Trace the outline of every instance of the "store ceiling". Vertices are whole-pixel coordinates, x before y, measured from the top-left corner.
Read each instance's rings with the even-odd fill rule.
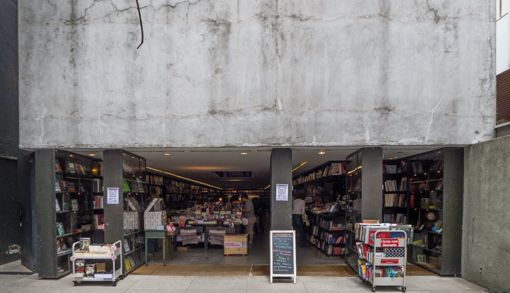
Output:
[[[262,189],[270,184],[270,161],[272,148],[163,148],[129,149],[125,150],[145,158],[147,162],[147,167],[205,183],[223,189]],[[358,147],[303,147],[301,148],[293,148],[292,165],[294,167],[307,160],[307,163],[293,172],[293,178],[317,166],[329,161],[345,160],[348,155],[358,150]],[[390,147],[383,147],[383,159],[402,158],[440,148],[440,146],[429,147],[425,146],[394,146]],[[221,177],[213,172],[239,172],[246,171],[251,172],[251,177],[245,178],[237,178]],[[69,150],[88,155],[94,151],[88,150]],[[94,150],[100,159],[103,151]],[[319,151],[324,151],[325,155],[319,155]],[[247,153],[245,156],[240,153]]]

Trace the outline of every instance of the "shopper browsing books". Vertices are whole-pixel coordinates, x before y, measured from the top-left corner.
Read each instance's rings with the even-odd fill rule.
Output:
[[[305,207],[304,194],[302,191],[297,193],[293,202],[292,223],[293,229],[296,230],[298,241],[298,245],[301,247],[306,247],[305,243],[304,234],[303,214],[305,213]]]
[[[242,210],[243,214],[242,217],[248,219],[248,223],[246,226],[246,232],[249,236],[249,243],[253,243],[253,228],[256,221],[255,212],[253,202],[249,199],[247,194],[243,193],[241,196],[241,199],[244,204],[244,208]]]

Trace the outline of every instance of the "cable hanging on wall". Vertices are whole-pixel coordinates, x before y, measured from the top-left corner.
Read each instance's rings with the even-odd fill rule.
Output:
[[[144,41],[144,33],[142,19],[141,15],[140,8],[138,0],[136,0],[136,1],[138,12],[140,22],[141,32],[141,42],[139,46],[137,48],[138,50],[143,43]]]

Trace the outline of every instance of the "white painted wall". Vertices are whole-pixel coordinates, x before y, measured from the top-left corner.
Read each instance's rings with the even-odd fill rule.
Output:
[[[497,20],[496,37],[496,73],[499,74],[509,69],[510,68],[509,59],[509,41],[508,37],[509,25],[508,21],[509,17],[507,13],[506,15]]]
[[[440,1],[376,0],[351,1],[303,0],[286,1],[270,0],[246,1],[226,0],[220,1],[141,0],[146,42],[137,50],[141,38],[135,0],[28,1],[19,0],[20,94],[20,143],[22,148],[67,147],[210,147],[233,146],[404,145],[469,144],[493,138],[495,118],[495,1],[465,0]]]

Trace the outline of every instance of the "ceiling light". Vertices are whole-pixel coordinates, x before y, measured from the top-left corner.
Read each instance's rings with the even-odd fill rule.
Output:
[[[318,152],[319,155],[323,155],[326,153],[323,151]]]
[[[91,153],[91,154],[88,155],[90,156],[96,156],[96,155]]]
[[[241,155],[247,155],[249,153],[243,152],[242,151]]]
[[[170,155],[170,153],[166,153],[163,155],[168,156]]]

